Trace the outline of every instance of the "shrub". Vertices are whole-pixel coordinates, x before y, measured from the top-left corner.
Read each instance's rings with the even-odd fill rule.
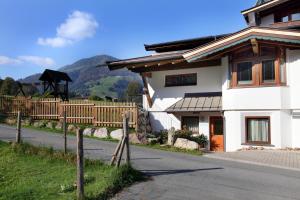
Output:
[[[206,135],[202,134],[196,137],[192,137],[191,140],[198,143],[201,147],[205,147],[208,143],[208,139]]]
[[[155,132],[154,135],[156,136],[158,143],[163,144],[165,144],[167,142],[168,138],[168,130],[162,130],[159,132]]]
[[[175,140],[178,138],[190,139],[189,140],[192,138],[192,133],[193,135],[192,131],[186,130],[179,130],[175,131]]]

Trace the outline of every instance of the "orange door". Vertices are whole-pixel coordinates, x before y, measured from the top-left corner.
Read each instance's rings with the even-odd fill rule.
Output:
[[[224,151],[224,142],[223,125],[223,118],[221,117],[210,117],[210,150],[213,151]]]

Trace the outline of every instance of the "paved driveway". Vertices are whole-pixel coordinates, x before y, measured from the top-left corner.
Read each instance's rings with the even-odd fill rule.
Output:
[[[264,166],[269,166],[282,168],[286,169],[297,170],[300,172],[300,151],[267,150],[252,150],[248,151],[242,151],[226,153],[220,153],[208,154],[206,155],[207,157],[220,159],[231,161],[236,161],[246,163],[254,164]]]
[[[136,184],[117,195],[114,199],[143,200],[151,200],[155,199],[166,200],[176,199],[181,200],[191,199],[200,200],[227,200],[231,199],[244,200],[277,200],[300,199],[300,173],[295,171],[258,166],[254,165],[214,159],[177,153],[167,152],[139,147],[132,147],[133,166],[154,178],[150,181]],[[60,149],[63,145],[62,135],[49,134],[38,131],[24,129],[23,136],[25,141],[38,145],[50,145]],[[90,157],[109,160],[116,144],[112,143],[89,139],[84,139],[85,154]],[[0,125],[0,140],[14,140],[15,129],[7,126]],[[73,150],[75,149],[76,141],[75,137],[69,136],[69,147]]]

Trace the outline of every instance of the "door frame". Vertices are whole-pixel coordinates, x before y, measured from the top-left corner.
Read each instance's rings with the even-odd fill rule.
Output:
[[[215,118],[219,119],[222,119],[223,123],[223,150],[220,152],[225,152],[225,133],[224,122],[224,118],[221,114],[220,116],[209,116],[209,139],[210,145],[209,150],[212,151],[211,146],[212,131],[211,126],[213,120],[211,119],[217,119]]]

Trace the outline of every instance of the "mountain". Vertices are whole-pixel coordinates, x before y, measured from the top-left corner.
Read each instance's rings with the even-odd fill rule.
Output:
[[[70,85],[70,91],[75,93],[77,95],[83,96],[96,95],[102,97],[106,96],[110,96],[116,98],[120,97],[124,92],[127,86],[130,81],[141,81],[139,75],[129,71],[130,70],[124,69],[110,71],[106,65],[105,65],[107,61],[112,61],[117,59],[111,56],[107,55],[99,55],[89,58],[85,58],[78,61],[70,65],[65,66],[58,69],[58,71],[62,71],[67,73],[73,81]],[[41,74],[35,74],[20,80],[21,82],[30,83],[37,82]]]

